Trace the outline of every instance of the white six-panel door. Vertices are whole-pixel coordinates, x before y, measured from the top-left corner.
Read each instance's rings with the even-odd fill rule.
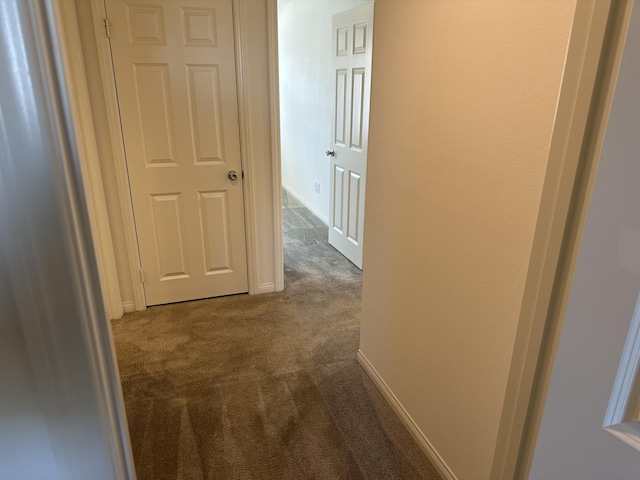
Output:
[[[370,3],[333,16],[333,25],[332,72],[334,80],[334,98],[331,135],[332,154],[331,158],[329,242],[359,268],[362,268],[362,256],[367,154],[369,122],[369,101],[371,85],[372,44],[373,34],[373,12],[374,4]]]
[[[235,68],[232,10],[231,0],[107,0],[112,54],[131,189],[147,305],[167,303],[244,292],[248,291]],[[229,178],[229,171],[238,172],[236,181]]]

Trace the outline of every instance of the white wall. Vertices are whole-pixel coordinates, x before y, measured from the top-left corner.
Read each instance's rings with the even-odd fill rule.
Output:
[[[533,2],[524,0],[460,1],[377,0],[365,232],[361,350],[456,477],[462,480],[481,480],[489,477],[535,226],[562,74],[576,0]]]
[[[278,0],[281,126],[282,176],[284,187],[300,198],[315,213],[327,223],[329,212],[329,161],[325,154],[330,146],[331,115],[333,98],[331,67],[332,29],[332,15],[373,1],[369,0]],[[314,181],[320,181],[320,194],[314,191]]]
[[[530,480],[564,480],[637,479],[640,471],[640,453],[605,431],[602,426],[623,349],[640,290],[640,219],[638,207],[640,201],[638,153],[640,149],[640,97],[637,92],[640,81],[640,11],[636,8],[632,14],[618,79],[596,176],[559,341],[530,474]]]

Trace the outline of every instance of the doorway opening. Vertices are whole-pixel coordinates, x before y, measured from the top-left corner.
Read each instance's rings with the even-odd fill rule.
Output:
[[[309,2],[297,0],[280,0],[278,4],[279,77],[282,187],[287,198],[305,208],[328,227],[328,241],[358,268],[362,269],[362,250],[364,231],[364,215],[370,86],[373,22],[373,0],[336,0],[328,2]],[[293,226],[286,221],[305,221],[294,216],[298,209],[287,210],[288,206],[285,201],[284,211],[289,218],[284,218],[285,232]]]

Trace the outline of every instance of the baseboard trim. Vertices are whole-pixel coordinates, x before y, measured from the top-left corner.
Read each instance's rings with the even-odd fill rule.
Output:
[[[136,311],[134,301],[128,301],[122,303],[123,312],[126,313],[131,313]]]
[[[357,357],[359,363],[374,383],[393,410],[400,419],[420,448],[441,476],[446,480],[458,480],[456,476],[436,450],[418,426],[377,371],[361,350],[358,350]]]
[[[302,204],[321,220],[324,224],[325,223],[328,227],[329,221],[328,217],[321,212],[314,206],[299,194],[297,193],[290,187],[283,182],[282,186],[285,191],[292,196],[299,202]]]
[[[249,294],[252,295],[257,294],[270,293],[278,291],[274,282],[268,282],[270,283],[265,283],[258,285],[257,289],[254,291],[250,291]]]

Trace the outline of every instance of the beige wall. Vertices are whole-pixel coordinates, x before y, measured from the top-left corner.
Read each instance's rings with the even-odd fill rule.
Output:
[[[368,172],[361,349],[458,479],[480,480],[489,476],[529,258],[575,1],[457,1],[377,0],[376,7],[375,43]]]

